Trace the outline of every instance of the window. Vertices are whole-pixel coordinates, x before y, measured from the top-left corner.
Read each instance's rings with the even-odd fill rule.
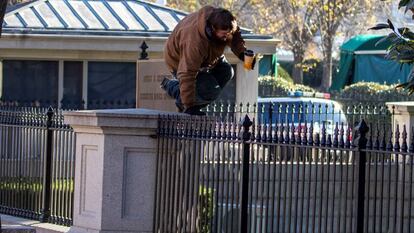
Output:
[[[83,80],[83,62],[75,61],[65,61],[64,63],[63,94],[63,98],[61,102],[62,108],[67,109],[79,109],[83,108],[82,100]]]
[[[58,94],[58,61],[39,61],[17,60],[3,60],[3,76],[2,99],[12,101],[17,101],[21,103],[27,103],[37,101],[42,106],[57,106]]]
[[[88,62],[88,109],[117,108],[131,108],[135,107],[136,91],[136,63],[105,62]]]

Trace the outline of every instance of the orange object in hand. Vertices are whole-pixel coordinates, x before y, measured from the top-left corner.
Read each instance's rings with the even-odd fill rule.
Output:
[[[254,52],[251,50],[246,50],[244,53],[244,68],[250,70],[252,69],[252,65],[254,58]]]

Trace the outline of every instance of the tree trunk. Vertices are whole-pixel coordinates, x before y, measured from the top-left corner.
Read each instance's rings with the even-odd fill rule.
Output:
[[[332,81],[332,51],[333,43],[334,42],[330,41],[325,44],[325,56],[323,60],[323,71],[321,84],[320,88],[322,91],[326,91],[331,87]]]
[[[304,55],[302,54],[294,54],[294,64],[292,72],[292,76],[294,83],[299,84],[303,84],[303,69],[302,64],[303,66]]]
[[[6,10],[8,2],[8,0],[2,0],[0,3],[0,38],[1,36],[2,30],[3,20],[4,22],[4,17]]]

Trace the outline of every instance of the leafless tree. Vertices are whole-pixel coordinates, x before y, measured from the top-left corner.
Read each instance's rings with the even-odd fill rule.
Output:
[[[1,0],[0,5],[0,35],[1,37],[2,27],[3,23],[5,14],[6,13],[6,9],[8,4],[8,0]]]
[[[317,30],[316,23],[316,5],[315,1],[309,0],[261,0],[256,3],[255,7],[256,7],[255,19],[259,33],[268,34],[272,34],[273,36],[282,40],[282,46],[292,51],[294,58],[294,64],[292,72],[292,77],[295,83],[303,83],[303,66],[306,51],[314,36]]]
[[[316,8],[318,9],[317,18],[318,31],[320,34],[320,45],[323,56],[323,70],[322,81],[320,89],[324,90],[328,90],[332,83],[332,59],[334,48],[334,41],[340,31],[341,27],[347,22],[353,22],[345,27],[347,27],[356,30],[354,27],[362,22],[367,21],[367,17],[372,14],[376,1],[372,0],[321,0],[317,2],[320,5]],[[350,20],[348,20],[354,18],[359,18],[357,22]]]

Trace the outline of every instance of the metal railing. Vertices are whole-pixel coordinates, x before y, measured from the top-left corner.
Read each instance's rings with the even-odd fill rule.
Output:
[[[0,107],[0,212],[6,214],[28,218],[63,225],[71,225],[72,221],[75,150],[75,136],[73,130],[67,125],[63,125],[63,116],[61,111],[48,108]]]
[[[42,108],[50,106],[54,108],[58,108],[68,110],[96,109],[115,109],[136,108],[136,101],[132,99],[133,100],[121,100],[123,99],[115,100],[109,100],[101,99],[97,100],[81,101],[73,101],[63,100],[59,103],[58,101],[42,100],[8,100],[0,98],[0,107],[38,107]]]
[[[402,126],[389,127],[381,121],[366,121],[362,118],[356,127],[336,123],[332,134],[327,131],[326,123],[322,123],[319,130],[315,130],[315,125],[307,122],[300,124],[267,121],[258,123],[256,114],[251,113],[250,118],[246,115],[241,122],[237,117],[194,117],[160,116],[158,133],[159,137],[158,145],[154,232],[336,232],[414,232],[414,220],[411,209],[414,198],[413,191],[413,179],[414,133],[408,138],[409,130]]]
[[[370,122],[375,127],[381,127],[385,133],[393,129],[393,123],[392,119],[399,113],[395,111],[395,106],[388,107],[384,105],[364,104],[334,105],[332,104],[312,103],[307,104],[306,102],[294,101],[293,103],[287,102],[263,103],[254,104],[214,103],[209,105],[204,110],[208,116],[216,118],[221,121],[228,121],[230,118],[240,122],[246,113],[255,119],[256,124],[267,124],[271,123],[273,127],[277,126],[292,127],[303,127],[306,121],[308,129],[312,125],[314,133],[321,133],[322,124],[325,124],[326,133],[333,135],[335,130],[340,130],[341,126],[346,130],[350,130],[351,138],[353,129],[363,118],[366,122]]]
[[[394,113],[385,107],[365,106],[360,105],[330,111],[320,105],[303,106],[275,104],[271,106],[259,107],[255,105],[226,105],[210,107],[209,116],[202,118],[160,117],[159,138],[159,153],[157,166],[156,221],[154,226],[160,232],[174,232],[178,229],[201,232],[237,232],[241,229],[247,229],[251,232],[273,232],[294,231],[309,232],[314,228],[321,232],[332,231],[321,226],[326,222],[325,203],[341,203],[343,211],[334,215],[335,227],[340,226],[340,232],[349,232],[355,225],[355,202],[357,155],[364,153],[361,147],[354,147],[352,141],[356,138],[355,123],[364,118],[369,124],[370,130],[366,136],[368,140],[365,152],[367,160],[378,164],[365,170],[385,174],[375,189],[391,186],[390,190],[395,190],[394,177],[389,177],[402,172],[393,165],[400,165],[404,155],[395,159],[396,148],[405,148],[403,139],[407,132],[392,134],[391,119]],[[72,129],[63,123],[63,117],[60,110],[49,111],[45,108],[0,106],[0,212],[70,226],[72,221],[75,151],[75,136]],[[390,198],[391,202],[382,202],[382,207],[377,199],[368,199],[368,205],[377,207],[366,207],[371,215],[381,209],[385,213],[395,206],[394,196],[385,194],[383,200]],[[332,188],[345,196],[337,197],[330,192],[320,194],[318,190]],[[252,126],[239,123],[246,113],[253,119]],[[391,211],[388,217],[376,218],[375,223],[396,218]],[[381,159],[372,159],[380,150],[383,154],[384,166]],[[335,122],[338,115],[345,115],[347,120],[342,122]],[[405,188],[404,200],[411,196],[411,189]],[[401,141],[399,147],[395,138],[397,134]],[[410,154],[405,154],[405,160],[409,161]],[[371,180],[376,173],[368,173]],[[403,171],[411,172],[408,167]],[[241,223],[249,225],[242,227]],[[406,174],[405,179],[411,177]]]

